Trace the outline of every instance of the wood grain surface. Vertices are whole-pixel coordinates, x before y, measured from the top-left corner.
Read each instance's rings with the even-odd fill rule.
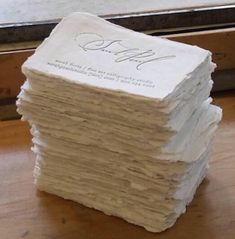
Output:
[[[128,223],[115,217],[105,215],[101,212],[87,208],[76,203],[43,192],[37,191],[33,183],[33,178],[32,174],[35,157],[30,150],[31,142],[31,138],[27,124],[19,121],[10,121],[0,122],[0,239],[16,239],[20,238],[35,239],[122,239],[126,238],[135,239],[209,239],[235,239],[235,233],[235,118],[235,93],[228,94],[216,96],[215,103],[223,108],[224,112],[224,116],[216,135],[214,142],[213,153],[211,157],[211,165],[206,178],[199,188],[193,201],[187,209],[187,213],[180,217],[172,228],[160,234],[149,233],[142,228]]]
[[[0,51],[0,99],[11,98],[16,97],[20,91],[20,87],[23,83],[25,79],[25,77],[21,71],[21,66],[28,57],[32,55],[32,50],[19,50],[21,51],[16,51],[1,53]]]
[[[180,42],[192,45],[195,45],[208,50],[212,52],[212,56],[213,60],[217,65],[216,70],[235,69],[235,52],[234,48],[235,40],[235,28],[229,28],[227,29],[211,30],[205,31],[193,32],[189,33],[173,34],[164,36],[164,37],[174,41]]]

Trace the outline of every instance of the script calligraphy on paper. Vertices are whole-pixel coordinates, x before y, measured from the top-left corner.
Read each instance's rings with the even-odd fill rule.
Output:
[[[125,62],[131,62],[136,63],[136,69],[141,70],[145,65],[159,61],[170,59],[176,57],[175,55],[169,55],[159,56],[156,52],[151,49],[145,50],[139,49],[141,48],[131,47],[127,46],[127,43],[122,40],[115,39],[115,40],[106,39],[101,35],[96,33],[92,33],[86,32],[88,33],[80,33],[76,35],[75,40],[80,48],[86,52],[91,51],[100,51],[105,52],[114,56],[114,62],[118,63]]]

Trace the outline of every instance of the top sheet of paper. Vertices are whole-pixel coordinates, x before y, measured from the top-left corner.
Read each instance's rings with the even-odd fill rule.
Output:
[[[84,13],[74,13],[63,19],[52,32],[50,36],[40,45],[35,54],[26,61],[23,66],[23,72],[27,75],[28,70],[46,74],[50,77],[58,77],[82,84],[90,85],[107,89],[122,91],[137,95],[140,95],[161,100],[173,92],[175,88],[201,64],[209,57],[211,53],[195,46],[191,46],[135,32],[115,25],[95,16]]]

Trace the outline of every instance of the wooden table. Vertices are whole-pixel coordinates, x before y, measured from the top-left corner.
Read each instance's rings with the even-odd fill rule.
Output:
[[[195,198],[188,208],[186,213],[178,220],[174,227],[160,234],[149,233],[142,228],[128,223],[115,217],[105,215],[100,212],[43,192],[37,191],[33,183],[32,171],[34,164],[34,156],[30,150],[31,138],[27,124],[19,121],[6,121],[0,123],[0,239],[7,239],[29,238],[36,239],[123,239],[127,238],[134,239],[152,238],[161,239],[199,239],[235,239],[235,233],[235,119],[235,93],[217,96],[214,102],[223,108],[224,112],[224,117],[214,141],[214,151],[211,157],[211,165],[206,178],[197,191]]]

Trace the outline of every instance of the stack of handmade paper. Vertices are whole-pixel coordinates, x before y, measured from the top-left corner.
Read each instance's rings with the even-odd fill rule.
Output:
[[[212,85],[211,74],[214,68],[210,52],[199,48],[137,33],[114,25],[95,16],[83,13],[74,13],[61,21],[51,34],[24,64],[23,71],[27,78],[17,101],[18,111],[32,126],[31,132],[33,136],[33,150],[36,155],[35,177],[37,188],[83,204],[102,211],[109,215],[119,216],[130,222],[145,227],[148,231],[159,232],[173,225],[175,221],[185,210],[186,206],[192,199],[196,189],[203,179],[206,173],[211,140],[221,116],[221,109],[212,105],[209,96]]]

